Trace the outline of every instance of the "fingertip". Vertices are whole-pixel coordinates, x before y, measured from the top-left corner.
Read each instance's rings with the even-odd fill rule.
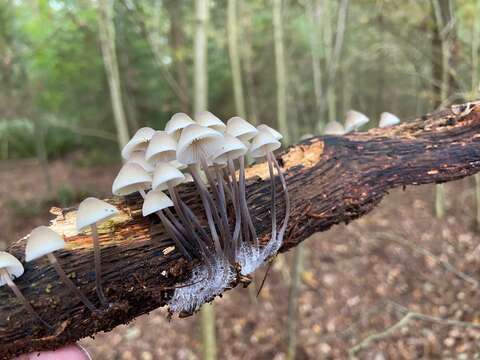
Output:
[[[70,345],[55,351],[50,351],[38,353],[33,353],[29,355],[28,359],[33,360],[92,360],[88,353],[84,349],[77,345]]]

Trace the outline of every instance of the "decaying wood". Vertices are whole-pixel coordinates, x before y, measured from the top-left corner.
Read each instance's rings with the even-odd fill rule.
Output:
[[[404,186],[451,181],[476,173],[480,168],[480,105],[475,104],[454,107],[390,129],[374,129],[366,133],[357,133],[342,137],[326,136],[313,138],[290,148],[276,157],[284,169],[292,201],[291,218],[282,251],[287,251],[315,232],[328,230],[334,224],[351,221],[369,212],[390,189]],[[154,217],[142,218],[139,197],[130,197],[125,199],[117,198],[108,200],[122,210],[122,214],[98,229],[101,237],[105,293],[113,305],[104,313],[92,313],[67,291],[45,258],[26,265],[25,274],[15,282],[43,319],[54,325],[55,331],[48,331],[32,320],[7,287],[0,288],[0,359],[6,359],[22,353],[56,348],[101,331],[108,331],[154,309],[165,305],[173,293],[173,288],[187,279],[193,264],[186,261],[175,251],[171,251],[172,242],[166,237],[161,226]],[[75,209],[53,209],[57,216],[53,224],[54,229],[65,236],[67,248],[58,254],[58,258],[75,283],[98,305],[94,285],[92,238],[87,234],[77,234],[75,227]],[[270,223],[269,212],[270,189],[266,164],[260,164],[247,169],[249,202],[258,232],[263,242],[268,240]],[[191,207],[201,216],[201,204],[192,186],[181,189]],[[23,238],[8,250],[23,261],[25,242]]]

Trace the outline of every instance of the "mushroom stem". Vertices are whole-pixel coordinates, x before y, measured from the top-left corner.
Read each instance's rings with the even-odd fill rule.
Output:
[[[192,258],[190,254],[186,249],[185,246],[188,242],[187,241],[183,236],[168,219],[163,213],[160,209],[157,213],[168,234],[178,247],[181,253],[189,260],[193,259]]]
[[[180,203],[179,195],[175,187],[169,181],[167,184],[169,193],[173,202],[175,210],[180,217],[181,221],[184,223],[186,232],[188,237],[196,242],[198,246],[197,251],[202,249],[202,242],[198,235],[195,232],[193,228],[191,219],[188,218],[185,212]]]
[[[0,275],[15,295],[22,303],[25,308],[32,317],[38,321],[48,329],[53,329],[53,327],[42,319],[40,317],[37,313],[33,308],[28,300],[24,296],[17,286],[12,280],[7,270],[2,268],[0,271]]]
[[[210,195],[206,189],[205,186],[195,165],[190,165],[189,168],[201,197],[208,223],[211,234],[217,254],[222,254],[222,250],[219,239],[212,216],[212,212],[210,207],[210,203],[208,198]]]
[[[68,277],[63,269],[59,264],[57,259],[53,253],[49,253],[47,256],[50,262],[54,268],[64,284],[74,293],[78,296],[83,303],[89,310],[93,312],[97,312],[98,310],[88,299],[79,289]]]
[[[280,239],[280,243],[283,243],[283,237],[287,227],[290,214],[290,199],[285,179],[282,171],[275,157],[276,156],[271,155],[272,158],[280,178],[282,185],[283,190],[285,197],[285,215],[283,223],[278,234],[278,235]]]
[[[236,177],[236,173],[233,161],[230,158],[228,161],[228,168],[230,172],[231,184],[233,196],[233,202],[237,211],[237,215],[242,219],[242,213],[239,186]],[[241,226],[243,230],[243,241],[248,242],[250,237],[247,221],[241,221]]]
[[[225,210],[226,206],[224,202],[223,203],[216,183],[212,175],[206,159],[203,156],[201,159],[201,164],[203,168],[207,178],[210,188],[212,191],[214,200],[216,201],[216,204],[213,204],[214,215],[217,215],[216,219],[221,221],[218,221],[221,234],[221,237],[224,249],[228,246],[228,242],[230,238],[228,230],[229,227],[228,222],[228,217]],[[218,217],[217,210],[218,206],[220,209],[220,219]]]
[[[102,284],[101,261],[101,256],[98,231],[96,224],[92,224],[91,227],[92,234],[94,247],[94,257],[95,275],[96,291],[101,303],[105,306],[109,303],[105,296],[103,290]]]
[[[277,236],[276,221],[276,186],[273,167],[273,162],[271,158],[272,156],[271,152],[268,152],[266,158],[267,156],[267,160],[269,171],[271,183],[271,203],[272,225],[271,238],[274,242],[275,241]]]
[[[239,182],[240,198],[240,202],[242,207],[242,211],[249,227],[251,233],[254,239],[255,245],[258,246],[258,239],[256,231],[249,211],[246,199],[245,178],[245,163],[243,155],[239,160]]]

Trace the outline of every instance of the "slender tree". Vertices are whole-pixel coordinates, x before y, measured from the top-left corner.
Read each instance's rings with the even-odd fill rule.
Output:
[[[245,118],[246,114],[244,100],[240,60],[238,48],[238,35],[237,12],[237,0],[228,0],[227,32],[228,34],[228,44],[230,63],[232,74],[232,78],[236,112],[240,117]]]
[[[273,0],[273,21],[274,39],[275,57],[276,71],[277,93],[277,120],[280,131],[284,137],[284,142],[289,145],[290,142],[290,134],[287,122],[287,109],[286,86],[285,56],[284,52],[283,35],[282,4],[282,0]]]
[[[435,105],[440,108],[448,99],[450,88],[450,60],[451,56],[450,41],[450,35],[452,24],[452,4],[450,0],[431,0],[432,9],[434,20],[432,43],[433,57],[432,72],[433,78],[440,86],[436,85],[434,93]],[[443,184],[436,185],[435,208],[435,213],[438,218],[443,218],[445,211],[445,189]],[[437,61],[440,57],[441,61]]]
[[[115,30],[113,20],[113,3],[109,0],[98,0],[98,14],[99,34],[102,53],[109,86],[113,113],[117,132],[118,142],[121,149],[129,141],[129,135],[127,123],[122,100],[122,93],[116,53],[115,38]]]
[[[208,103],[208,82],[207,59],[207,33],[209,13],[209,0],[195,0],[195,11],[196,23],[194,45],[194,112],[196,113],[207,109]],[[213,360],[217,358],[216,349],[215,317],[213,304],[205,304],[201,309],[200,313],[201,317],[201,326],[203,353],[203,360]]]

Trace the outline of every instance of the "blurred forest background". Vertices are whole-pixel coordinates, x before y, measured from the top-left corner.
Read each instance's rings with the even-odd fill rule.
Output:
[[[82,0],[0,0],[0,227],[0,248],[26,234],[35,225],[47,223],[49,206],[72,206],[86,195],[109,196],[111,183],[120,163],[119,148],[140,126],[163,127],[173,113],[181,111],[191,114],[206,107],[224,120],[237,114],[256,124],[265,123],[281,130],[290,144],[308,135],[320,134],[329,120],[343,121],[344,113],[353,108],[371,117],[370,127],[377,126],[381,111],[390,111],[405,121],[450,104],[478,98],[480,81],[480,0],[223,0]],[[441,357],[472,359],[479,354],[478,284],[473,273],[480,274],[475,193],[474,180],[468,179],[439,188],[428,187],[395,193],[370,215],[347,227],[339,226],[327,234],[316,234],[303,261],[302,251],[278,259],[258,300],[248,291],[235,290],[218,302],[216,323],[218,356],[235,359],[342,358],[368,335],[393,326],[408,309],[440,318],[452,318],[465,323],[456,327],[450,323],[418,321],[357,348],[350,354],[371,359]],[[84,344],[98,359],[195,359],[201,356],[196,317],[168,324],[160,311]],[[362,285],[355,278],[369,273]]]

